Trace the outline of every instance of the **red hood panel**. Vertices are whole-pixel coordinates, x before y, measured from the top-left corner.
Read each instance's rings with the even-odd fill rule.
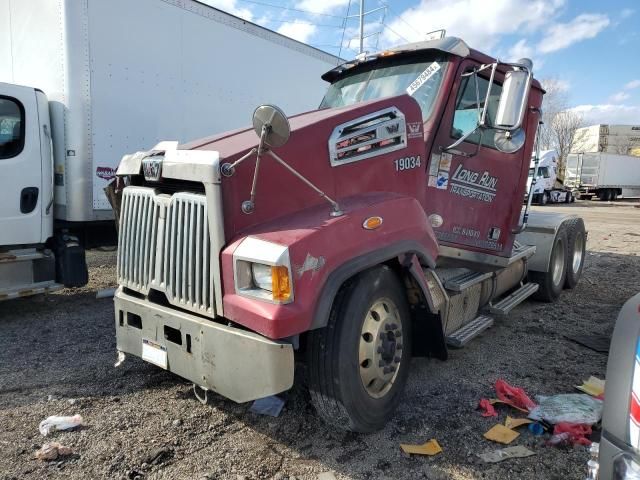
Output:
[[[407,122],[421,121],[420,107],[410,96],[403,95],[396,97],[339,108],[311,111],[290,118],[291,136],[286,145],[273,151],[329,196],[334,199],[378,191],[392,191],[406,194],[408,187],[411,195],[416,195],[416,186],[405,185],[408,176],[402,176],[400,183],[391,178],[394,159],[408,155],[411,149],[414,156],[424,150],[422,138],[410,140],[406,148],[395,152],[337,167],[332,167],[329,159],[328,140],[336,125],[393,106],[403,111]],[[248,228],[317,205],[326,205],[327,217],[331,209],[330,205],[309,187],[269,156],[265,155],[261,160],[257,183],[254,212],[248,215],[241,211],[242,202],[249,199],[255,165],[255,157],[249,158],[239,165],[232,177],[222,177],[222,186],[225,232],[227,242]],[[181,147],[194,149],[217,150],[221,157],[221,164],[235,161],[257,145],[258,138],[253,129],[245,129],[203,139]],[[385,168],[380,170],[381,160]]]

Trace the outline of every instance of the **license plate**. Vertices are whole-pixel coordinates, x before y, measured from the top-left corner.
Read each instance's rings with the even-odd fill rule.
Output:
[[[149,362],[154,364],[164,369],[167,369],[167,351],[165,347],[149,340],[143,338],[142,343],[142,359]]]

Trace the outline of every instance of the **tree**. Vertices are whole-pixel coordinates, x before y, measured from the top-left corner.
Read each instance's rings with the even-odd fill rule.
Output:
[[[544,96],[542,107],[543,113],[543,123],[540,127],[538,133],[541,149],[556,149],[560,158],[558,168],[560,178],[563,178],[566,158],[570,151],[575,139],[577,129],[583,126],[583,119],[580,114],[569,108],[567,90],[563,82],[555,78],[549,78],[541,82],[546,92]]]

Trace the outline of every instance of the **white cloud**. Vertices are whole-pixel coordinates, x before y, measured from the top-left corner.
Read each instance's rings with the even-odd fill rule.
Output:
[[[529,33],[539,30],[555,16],[566,3],[566,0],[493,0],[489,3],[485,0],[420,0],[419,4],[400,13],[404,20],[396,18],[390,22],[390,28],[411,41],[421,40],[427,32],[444,28],[449,36],[459,36],[469,43],[472,47],[487,51],[495,47],[501,36],[510,34]],[[403,42],[388,29],[385,29],[385,39],[387,44],[397,44]],[[413,28],[408,27],[405,21],[410,24]]]
[[[623,19],[629,18],[631,16],[635,13],[635,10],[628,8],[624,8],[620,13],[620,18]]]
[[[534,54],[534,49],[528,44],[526,39],[521,39],[514,45],[509,49],[508,56],[508,60],[517,60],[521,58],[531,58]]]
[[[595,37],[610,24],[610,20],[606,15],[598,14],[582,14],[567,23],[556,23],[548,28],[544,39],[539,43],[538,48],[541,53],[548,53],[563,49],[581,41]]]
[[[633,89],[640,88],[640,79],[636,79],[638,80],[633,80],[625,84],[624,88],[625,90],[629,90]]]
[[[247,8],[239,7],[236,4],[236,0],[199,0],[204,3],[224,11],[242,18],[249,21],[252,21],[253,17],[251,10]]]
[[[596,105],[585,104],[574,107],[570,109],[582,115],[586,124],[597,124],[601,123],[608,124],[637,124],[640,117],[640,105],[634,105],[600,104]]]
[[[319,13],[326,13],[337,10],[338,8],[345,7],[349,4],[349,0],[303,0],[296,4],[296,8],[312,12]]]
[[[609,100],[613,103],[616,104],[621,104],[631,96],[629,94],[623,91],[621,91],[612,95]]]
[[[301,23],[296,22],[284,24],[276,30],[277,32],[294,39],[302,42],[307,43],[310,37],[315,34],[317,29],[316,26],[312,25],[308,23]]]

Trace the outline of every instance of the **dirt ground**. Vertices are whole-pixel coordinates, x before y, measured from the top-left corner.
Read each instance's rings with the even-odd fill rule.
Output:
[[[563,336],[574,332],[611,334],[621,304],[640,289],[640,203],[591,201],[564,206],[547,206],[543,210],[581,213],[590,232],[584,277],[575,291],[566,291],[558,304],[525,303],[464,349],[452,350],[448,362],[415,357],[404,401],[393,419],[383,431],[368,436],[340,432],[327,428],[316,416],[300,380],[287,395],[285,409],[278,419],[249,413],[249,404],[238,405],[214,395],[205,406],[193,397],[190,384],[169,373],[131,357],[118,369],[113,366],[116,358],[112,299],[95,299],[98,290],[115,285],[115,252],[90,251],[90,284],[85,288],[58,292],[47,297],[0,302],[0,479],[48,478],[295,479],[316,479],[321,472],[332,471],[337,479],[583,479],[588,455],[585,448],[554,448],[525,431],[513,443],[531,448],[537,455],[492,465],[482,464],[475,454],[500,447],[481,437],[497,420],[483,418],[476,409],[479,398],[492,396],[494,383],[499,377],[524,388],[530,395],[566,393],[591,375],[605,376],[606,357],[568,340]],[[69,415],[82,414],[86,426],[75,432],[59,432],[45,439],[38,431],[39,422],[50,415]],[[75,454],[61,461],[43,462],[34,459],[34,452],[49,439],[70,446]],[[398,443],[421,443],[435,437],[445,451],[436,457],[405,457]],[[498,421],[515,412],[500,407]]]

